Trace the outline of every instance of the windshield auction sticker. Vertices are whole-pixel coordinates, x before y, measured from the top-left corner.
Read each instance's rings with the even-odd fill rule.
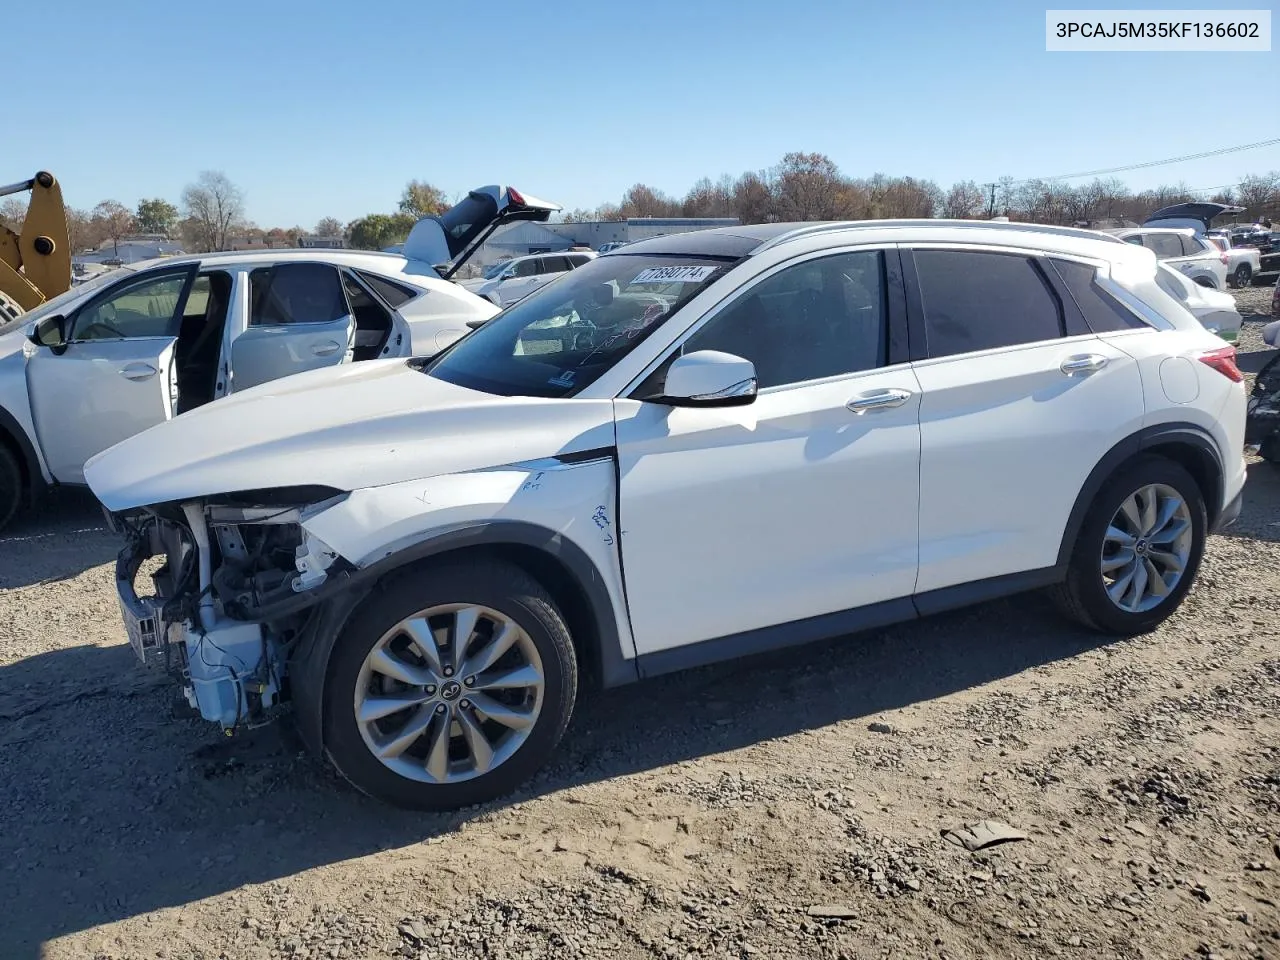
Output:
[[[631,282],[632,284],[649,283],[699,283],[703,281],[715,271],[716,266],[669,266],[647,268],[641,271]]]
[[[1046,10],[1046,51],[1104,51],[1108,52],[1189,51],[1271,52],[1271,9],[1241,9],[1237,10]]]

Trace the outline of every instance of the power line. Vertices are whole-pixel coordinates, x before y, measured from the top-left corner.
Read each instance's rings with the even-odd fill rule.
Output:
[[[1062,180],[1124,172],[1221,155],[1280,144],[1280,137],[1259,142],[1207,151],[1162,160],[1152,161],[1124,166],[1046,177],[1028,178],[1012,181],[1010,185],[1018,185],[1038,180],[1047,181]]]

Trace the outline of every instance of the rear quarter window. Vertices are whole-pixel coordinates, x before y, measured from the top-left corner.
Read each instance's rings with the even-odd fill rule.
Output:
[[[1145,328],[1147,324],[1098,285],[1096,269],[1090,265],[1074,261],[1051,258],[1052,265],[1056,269],[1092,331],[1096,333]],[[1163,279],[1164,270],[1157,270],[1158,279]]]
[[[393,309],[397,308],[417,296],[419,291],[409,286],[398,283],[380,275],[360,270],[355,270],[359,277]]]

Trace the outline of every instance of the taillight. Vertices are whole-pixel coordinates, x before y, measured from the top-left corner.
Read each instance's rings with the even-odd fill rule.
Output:
[[[526,203],[520,192],[513,188],[509,187],[507,189],[509,199],[513,204],[522,206]],[[1226,262],[1224,257],[1224,263]]]
[[[1221,252],[1219,255],[1220,260],[1223,265],[1229,265],[1229,257],[1225,252]]]
[[[1244,376],[1236,364],[1236,349],[1232,345],[1204,352],[1199,355],[1200,360],[1234,382],[1238,383],[1243,382]]]

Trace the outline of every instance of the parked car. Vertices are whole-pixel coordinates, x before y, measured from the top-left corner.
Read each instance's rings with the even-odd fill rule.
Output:
[[[1227,279],[1230,286],[1241,288],[1250,286],[1253,278],[1260,270],[1261,252],[1257,246],[1239,243],[1233,235],[1222,232],[1211,232],[1204,236],[1227,256]]]
[[[592,260],[597,254],[591,251],[574,251],[515,257],[492,266],[478,278],[457,281],[459,285],[501,307],[505,307],[517,302],[564,273],[577,268]]]
[[[603,244],[597,248],[597,253],[604,254],[621,247],[626,246],[629,241],[611,241]]]
[[[319,370],[230,397],[119,443],[86,466],[88,483],[126,539],[116,583],[128,635],[142,659],[173,657],[195,710],[230,731],[288,698],[303,739],[364,792],[407,807],[446,808],[486,801],[523,783],[552,755],[584,684],[611,687],[670,671],[901,621],[1030,588],[1051,587],[1067,613],[1092,629],[1125,636],[1150,630],[1176,610],[1194,582],[1207,536],[1237,517],[1244,480],[1245,391],[1233,348],[1208,332],[1161,285],[1153,253],[1092,231],[1004,222],[887,222],[743,225],[641,241],[592,261],[506,310],[432,360],[380,360],[347,371]],[[133,579],[152,555],[167,558],[148,588]]]
[[[1183,274],[1161,262],[1157,274],[1157,283],[1168,293],[1188,309],[1205,328],[1228,342],[1235,343],[1243,321],[1234,297],[1227,293],[1211,289],[1188,280]]]
[[[1227,284],[1227,255],[1213,243],[1188,227],[1176,228],[1150,228],[1145,227],[1116,229],[1105,231],[1128,243],[1143,246],[1153,251],[1158,259],[1177,269],[1196,283],[1216,289],[1224,289]]]
[[[383,358],[435,354],[497,311],[493,304],[443,279],[432,265],[452,260],[454,270],[497,223],[545,218],[557,207],[502,187],[484,187],[440,216],[421,219],[406,242],[407,255],[331,250],[272,250],[169,257],[121,266],[81,283],[0,329],[0,529],[50,485],[82,485],[82,466],[90,456],[141,430],[257,384],[315,368]]]

